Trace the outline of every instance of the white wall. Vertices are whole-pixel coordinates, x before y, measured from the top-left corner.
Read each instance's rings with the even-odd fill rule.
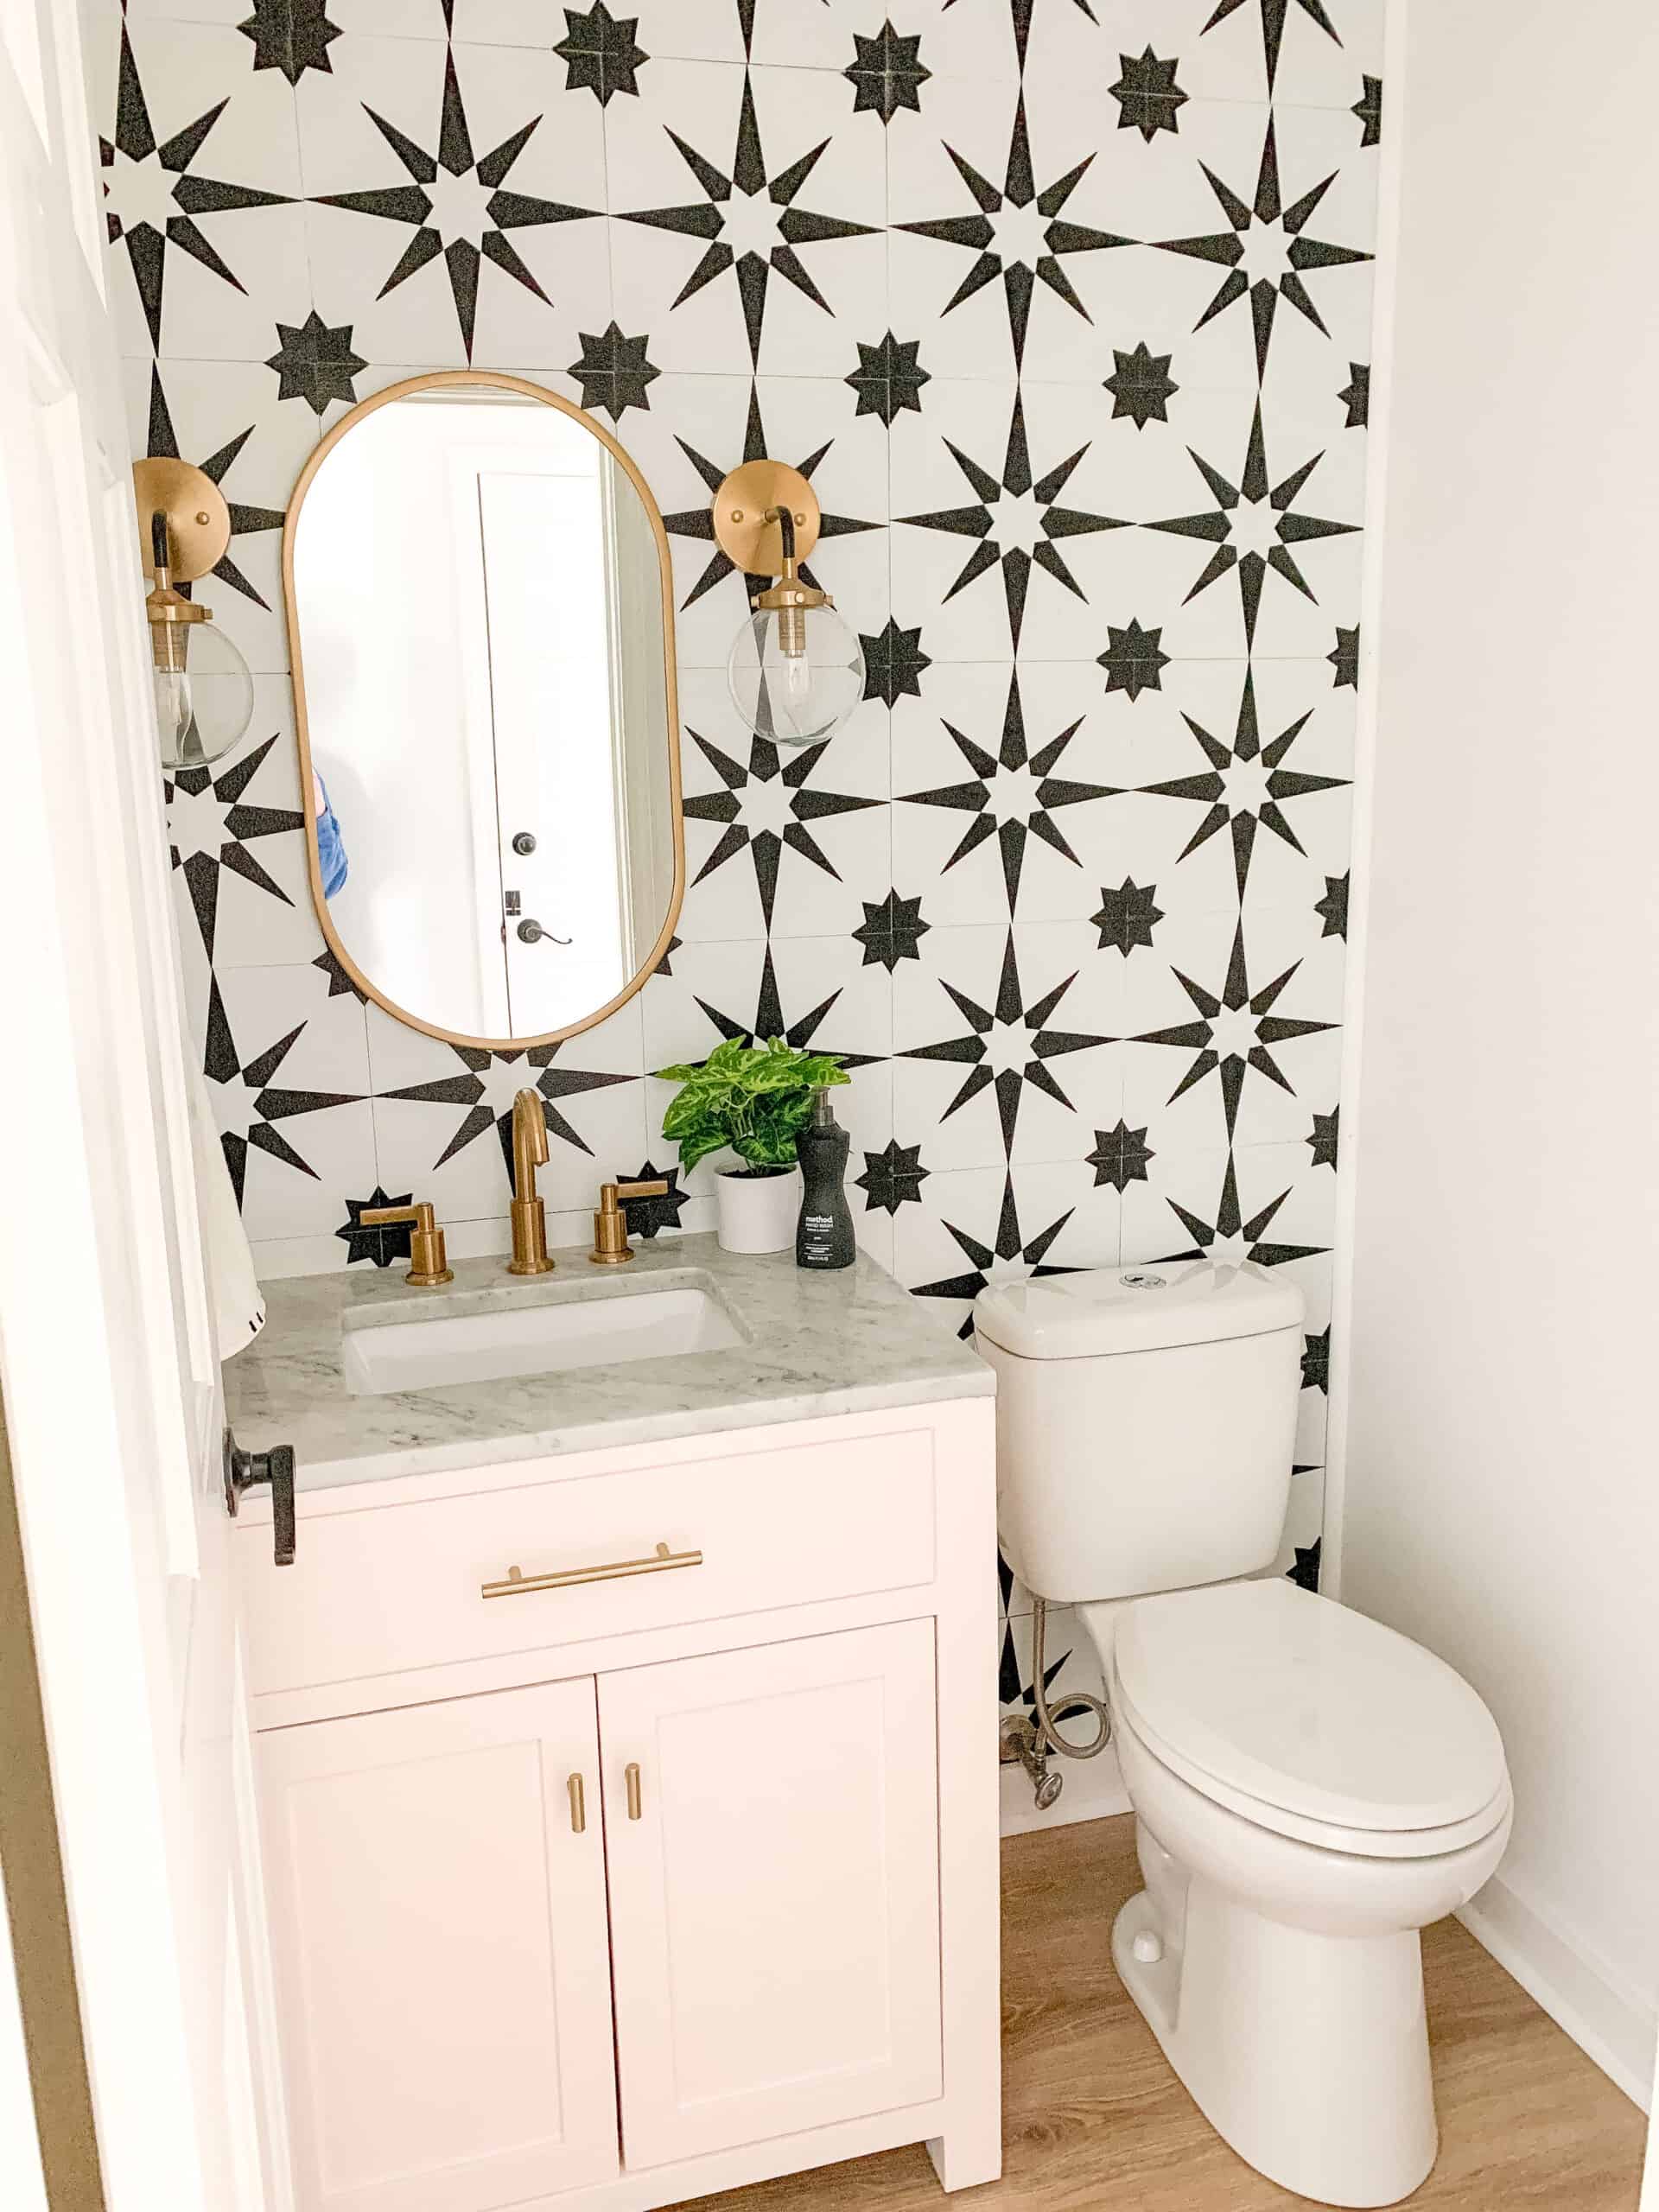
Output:
[[[1518,1802],[1511,1852],[1473,1917],[1479,1932],[1637,2096],[1648,2095],[1659,1966],[1659,1650],[1654,1379],[1659,1373],[1659,1254],[1655,1077],[1659,1026],[1659,292],[1652,270],[1659,147],[1652,111],[1659,24],[1646,0],[1605,0],[1582,67],[1550,0],[1419,0],[1388,85],[1402,181],[1383,563],[1373,855],[1354,1181],[1357,1210],[1342,1594],[1445,1654],[1486,1696],[1505,1735]]]

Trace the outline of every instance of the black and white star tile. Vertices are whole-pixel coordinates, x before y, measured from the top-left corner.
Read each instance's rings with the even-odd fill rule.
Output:
[[[353,997],[330,997],[327,979],[308,965],[223,969],[211,985],[200,1042],[208,1091],[249,1237],[263,1243],[331,1236],[340,1223],[343,1192],[372,1188],[377,1181],[365,1012]]]
[[[933,925],[969,925],[987,921],[1004,904],[1009,919],[1050,921],[1086,919],[1097,906],[1101,883],[1119,879],[1133,862],[1121,804],[1126,785],[1138,780],[1128,749],[1109,738],[1096,688],[1077,665],[1031,662],[1026,665],[943,664],[923,696],[901,702],[892,716],[895,785],[892,826],[895,877],[919,887]]]
[[[952,81],[930,97],[927,130],[906,134],[889,152],[889,195],[893,297],[923,339],[925,364],[937,372],[960,374],[969,361],[982,373],[1020,371],[1039,377],[1084,380],[1092,371],[1103,342],[1095,310],[1107,295],[1110,272],[1104,266],[1134,244],[1108,219],[1108,205],[1094,181],[1099,137],[1098,122],[1070,103],[1034,107],[1035,123],[1024,93],[1007,86]]]
[[[215,969],[308,962],[321,950],[321,937],[312,909],[287,684],[282,678],[256,678],[256,709],[250,732],[229,756],[208,767],[179,771],[164,785],[168,835],[180,906],[180,923]]]
[[[848,86],[826,73],[663,61],[634,100],[615,103],[606,115],[606,137],[613,177],[611,239],[617,316],[626,328],[651,330],[654,358],[665,371],[726,372],[744,360],[763,374],[847,375],[859,365],[854,334],[877,335],[888,327],[885,159],[870,160],[856,133],[841,128]]]
[[[1344,968],[1340,942],[1319,938],[1317,918],[1303,909],[1252,905],[1242,914],[1186,907],[1172,876],[1157,886],[1159,904],[1171,909],[1151,933],[1154,944],[1122,960],[1114,1011],[1121,1022],[1123,1111],[1131,1126],[1146,1125],[1158,1151],[1184,1156],[1212,1144],[1253,1146],[1301,1141],[1315,1111],[1329,1111],[1336,1100],[1341,1054]],[[1310,1173],[1306,1150],[1297,1160],[1300,1176]]]
[[[303,315],[311,304],[294,95],[282,71],[253,69],[253,48],[232,25],[130,19],[111,11],[90,59],[99,137],[99,188],[110,241],[112,299],[120,351],[198,360],[251,360],[263,357],[277,314]]]
[[[469,361],[565,371],[582,351],[581,333],[603,332],[611,321],[603,110],[567,86],[565,62],[549,48],[535,52],[471,41],[363,36],[346,38],[333,48],[330,75],[308,74],[296,91],[315,308],[327,325],[353,325],[354,350],[370,362],[459,367]]]
[[[1192,660],[1171,663],[1158,691],[1132,719],[1135,739],[1123,774],[1133,787],[1116,810],[1133,860],[1190,912],[1211,907],[1234,913],[1245,901],[1274,906],[1310,905],[1324,894],[1326,875],[1345,866],[1350,848],[1355,709],[1353,695],[1333,690],[1318,662],[1264,658],[1259,662]]]
[[[1082,1160],[1094,1128],[1116,1121],[1122,1108],[1122,1067],[1114,1043],[1117,978],[1096,957],[1096,933],[1085,923],[1020,925],[933,931],[922,943],[920,961],[900,967],[894,974],[894,1112],[901,1126],[929,1128],[928,1163],[947,1169],[1037,1160]]]

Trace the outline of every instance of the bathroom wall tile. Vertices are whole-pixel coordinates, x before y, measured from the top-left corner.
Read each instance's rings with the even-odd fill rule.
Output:
[[[254,713],[247,733],[231,753],[206,769],[182,772],[168,783],[167,812],[174,862],[190,932],[216,970],[315,962],[325,943],[313,907],[288,678],[256,677]]]
[[[604,332],[612,316],[602,120],[592,103],[568,92],[557,57],[493,46],[365,37],[341,41],[329,74],[311,73],[298,88],[300,147],[318,312],[327,326],[352,325],[353,350],[368,360],[449,367],[510,361],[564,369],[581,353],[580,332]],[[375,121],[378,116],[399,135],[400,153]],[[442,141],[459,169],[436,159]]]
[[[837,130],[844,104],[838,79],[817,72],[664,60],[633,100],[613,102],[604,119],[610,173],[615,314],[626,332],[650,331],[652,359],[664,369],[722,373],[747,365],[770,375],[845,376],[859,367],[855,338],[880,335],[888,326],[885,149]]]
[[[111,240],[111,298],[123,353],[234,361],[263,359],[277,321],[303,321],[310,303],[294,94],[281,72],[255,72],[249,42],[236,30],[215,23],[156,20],[109,22],[92,50],[92,92],[101,147],[100,180]]]

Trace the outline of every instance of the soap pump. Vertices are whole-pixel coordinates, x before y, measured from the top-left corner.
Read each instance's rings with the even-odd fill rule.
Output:
[[[804,1192],[796,1238],[796,1261],[799,1268],[817,1270],[842,1269],[853,1265],[856,1251],[853,1220],[843,1186],[849,1153],[849,1134],[836,1122],[828,1087],[818,1087],[814,1092],[811,1121],[797,1136],[798,1158],[803,1174]]]

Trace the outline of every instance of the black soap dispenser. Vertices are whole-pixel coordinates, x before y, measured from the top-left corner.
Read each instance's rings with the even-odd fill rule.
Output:
[[[797,1135],[797,1150],[804,1187],[795,1243],[798,1267],[816,1270],[842,1269],[852,1265],[855,1257],[854,1224],[843,1186],[850,1147],[849,1133],[836,1122],[828,1088],[815,1090],[811,1122]]]

